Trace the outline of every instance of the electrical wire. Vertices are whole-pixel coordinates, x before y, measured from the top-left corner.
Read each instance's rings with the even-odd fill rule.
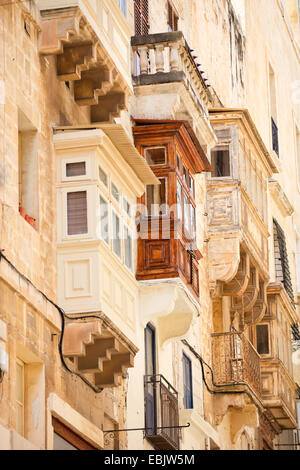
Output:
[[[79,319],[94,318],[102,320],[104,319],[99,316],[94,315],[90,315],[75,317],[71,317],[67,315],[61,307],[60,307],[53,301],[44,293],[35,286],[26,276],[19,272],[19,271],[8,258],[4,255],[2,250],[0,253],[0,263],[3,258],[10,266],[11,266],[13,270],[17,272],[19,276],[32,286],[33,286],[35,290],[41,294],[48,302],[54,306],[59,313],[62,321],[61,327],[61,331],[59,343],[59,348],[60,358],[65,369],[70,373],[78,377],[90,388],[97,394],[102,392],[104,388],[99,388],[95,387],[84,377],[80,374],[70,369],[65,360],[63,353],[63,338],[65,330],[65,323],[66,319],[75,320]]]
[[[204,365],[209,368],[211,374],[212,380],[212,385],[217,388],[232,387],[232,385],[228,384],[222,385],[216,384],[214,380],[214,374],[212,369],[197,352],[186,340],[182,340],[182,343],[190,349],[190,350],[199,361],[201,366],[202,375],[203,381],[208,392],[213,395],[225,395],[231,394],[235,395],[240,394],[246,394],[251,400],[258,410],[262,413],[267,411],[265,407],[259,398],[256,394],[250,387],[247,383],[243,382],[236,383],[233,385],[240,386],[246,386],[252,393],[246,390],[240,391],[236,391],[212,390],[209,386],[206,380],[205,374]],[[275,431],[274,425],[275,419],[272,421],[266,413],[265,416],[267,420]],[[257,403],[253,398],[253,394],[257,401]]]

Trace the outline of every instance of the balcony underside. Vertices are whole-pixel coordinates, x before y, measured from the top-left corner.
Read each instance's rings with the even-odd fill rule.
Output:
[[[98,388],[117,387],[121,382],[122,376],[126,375],[126,369],[134,366],[134,357],[137,350],[133,345],[125,341],[123,337],[119,336],[116,329],[106,324],[102,319],[92,319],[68,321],[65,327],[63,346],[63,354],[71,370],[85,377],[94,386]]]
[[[102,45],[95,32],[82,13],[79,7],[71,7],[67,8],[55,9],[42,11],[42,29],[39,50],[42,55],[57,55],[57,76],[59,80],[66,82],[74,82],[74,99],[79,106],[91,106],[91,122],[103,122],[110,121],[119,116],[122,109],[127,109],[127,103],[130,92],[127,84],[111,59],[109,54]]]

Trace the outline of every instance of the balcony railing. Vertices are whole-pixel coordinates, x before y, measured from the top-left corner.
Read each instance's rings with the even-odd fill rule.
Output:
[[[134,53],[133,75],[136,85],[143,85],[155,83],[167,83],[184,81],[197,105],[204,111],[203,106],[207,107],[212,98],[211,94],[199,68],[185,39],[181,31],[148,35],[146,36],[134,36],[131,41]]]
[[[279,157],[279,141],[278,132],[278,128],[273,118],[271,118],[272,130],[272,147],[273,149]]]
[[[226,386],[230,385],[235,386],[247,384],[259,397],[261,394],[261,383],[260,360],[260,356],[244,334],[235,332],[216,334],[212,335],[213,339],[212,345],[213,349],[214,379],[215,385]]]
[[[179,450],[179,427],[178,393],[161,374],[155,376],[145,376],[144,380],[145,398],[145,420],[146,436],[154,445],[157,449],[164,450]]]

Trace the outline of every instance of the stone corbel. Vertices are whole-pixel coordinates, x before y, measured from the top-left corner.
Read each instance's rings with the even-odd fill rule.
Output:
[[[223,290],[223,295],[226,296],[235,297],[242,296],[246,291],[250,278],[250,259],[248,253],[241,253],[240,260],[237,272],[234,278],[229,282],[225,283]]]
[[[209,270],[210,288],[212,296],[214,295],[216,290],[220,290],[220,283],[227,283],[232,281],[237,274],[240,263],[240,241],[238,237],[225,239],[226,238],[215,238],[209,240],[208,248],[209,264]]]
[[[255,303],[253,308],[245,314],[244,320],[247,325],[259,323],[263,318],[266,312],[267,304],[267,283],[264,281],[260,281],[259,284],[259,291],[256,302]]]
[[[245,313],[251,311],[255,304],[259,293],[259,275],[258,270],[253,266],[250,271],[250,278],[246,289],[243,295],[236,297],[232,297],[232,307],[231,305],[232,320],[237,312],[241,313]]]
[[[171,280],[165,281],[141,281],[140,301],[141,321],[145,325],[149,322],[156,320],[157,321],[160,344],[161,346],[167,341],[172,338],[179,338],[184,336],[188,331],[192,323],[195,316],[200,315],[199,307],[191,295],[184,286],[180,280]]]

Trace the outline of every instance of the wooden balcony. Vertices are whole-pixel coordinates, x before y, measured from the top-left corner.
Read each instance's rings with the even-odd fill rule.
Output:
[[[179,418],[178,393],[166,379],[160,374],[155,376],[145,376],[144,380],[145,400],[145,420],[146,436],[149,441],[154,445],[156,450],[179,450]]]
[[[212,347],[213,359],[212,359],[214,378],[214,382],[218,387],[220,386],[230,393],[230,390],[240,390],[248,387],[257,397],[261,398],[261,383],[260,356],[244,334],[233,332],[217,334],[212,334]]]
[[[257,348],[261,355],[262,395],[264,405],[272,414],[282,429],[297,429],[296,404],[296,392],[297,386],[293,378],[292,355],[292,327],[297,321],[297,313],[283,284],[279,283],[271,283],[268,287],[268,308],[260,324],[256,328],[264,327],[268,334],[266,337],[269,341],[264,341],[265,345],[261,351],[258,343]],[[257,343],[262,342],[257,340]]]

